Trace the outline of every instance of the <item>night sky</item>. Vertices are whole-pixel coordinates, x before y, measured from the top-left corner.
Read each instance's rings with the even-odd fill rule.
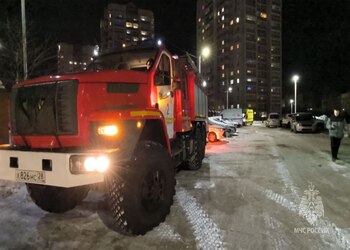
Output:
[[[349,91],[350,81],[350,54],[349,50],[350,40],[350,1],[346,0],[283,0],[283,11],[282,15],[283,33],[282,39],[283,43],[282,55],[283,61],[283,93],[286,98],[293,97],[293,85],[290,79],[293,73],[297,73],[301,76],[299,92],[304,94],[304,100],[312,100],[316,106],[323,95],[335,94],[342,92]],[[123,0],[118,1],[104,0],[27,0],[27,21],[35,27],[36,35],[48,37],[52,40],[85,44],[99,44],[99,22],[103,14],[103,10],[109,3],[114,2],[124,4],[128,2]],[[165,43],[195,53],[196,49],[196,0],[134,0],[135,5],[141,8],[149,9],[154,12],[156,37],[164,38]],[[3,22],[8,16],[20,18],[20,0],[0,0],[0,21]]]

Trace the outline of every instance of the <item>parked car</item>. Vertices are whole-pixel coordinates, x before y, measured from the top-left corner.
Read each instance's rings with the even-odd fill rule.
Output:
[[[292,114],[288,113],[289,114],[285,114],[282,118],[281,122],[281,126],[284,127],[290,128],[292,118]]]
[[[280,125],[280,115],[277,113],[269,113],[267,117],[267,120],[265,122],[266,127],[279,127]]]
[[[221,126],[221,127],[230,129],[234,134],[236,131],[237,124],[231,121],[224,119],[221,118],[221,116],[214,116],[212,117],[208,117],[208,121],[209,125],[212,125]]]
[[[208,128],[208,132],[207,137],[209,142],[214,142],[221,139],[225,138],[225,129],[219,126],[211,125],[209,125]]]
[[[295,113],[297,114],[293,114],[291,124],[291,131],[296,133],[299,132],[315,132],[316,130],[315,126],[314,125],[314,119],[311,113]]]
[[[230,109],[224,109],[220,114],[223,119],[228,120],[232,122],[238,123],[237,124],[238,128],[239,127],[243,125],[243,116],[242,109],[238,108],[234,108]]]

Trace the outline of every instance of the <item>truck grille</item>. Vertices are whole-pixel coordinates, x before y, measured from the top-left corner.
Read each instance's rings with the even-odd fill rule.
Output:
[[[12,90],[11,97],[11,121],[12,133],[16,135],[72,135],[77,134],[77,97],[78,81],[73,80],[71,81],[66,81],[50,82],[34,85],[17,87]]]

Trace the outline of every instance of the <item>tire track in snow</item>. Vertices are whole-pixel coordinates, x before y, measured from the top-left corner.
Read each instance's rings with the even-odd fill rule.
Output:
[[[176,194],[176,198],[178,202],[184,211],[187,219],[191,226],[194,234],[198,249],[208,250],[217,249],[224,249],[224,244],[222,240],[222,236],[218,227],[209,217],[209,215],[203,209],[194,197],[189,194],[186,190],[182,188],[178,188]]]

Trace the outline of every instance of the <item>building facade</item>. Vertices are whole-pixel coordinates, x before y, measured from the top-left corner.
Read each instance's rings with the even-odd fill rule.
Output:
[[[91,63],[93,56],[96,56],[98,52],[98,45],[88,45],[84,46],[80,45],[75,45],[61,42],[57,44],[57,71],[59,74],[63,73],[67,73],[80,72],[86,69],[87,65]]]
[[[132,2],[126,5],[114,4],[114,3],[108,5],[104,12],[104,16],[100,23],[101,33],[101,47],[102,51],[112,48],[120,48],[141,43],[143,41],[151,39],[154,39],[154,19],[153,12],[148,10],[142,9],[138,9]]]
[[[270,112],[281,112],[281,99],[282,95],[281,70],[281,0],[199,0],[197,4],[197,53],[200,54],[203,47],[208,45],[212,54],[207,58],[203,58],[201,64],[203,78],[206,79],[210,110],[221,110],[227,107],[232,108],[251,108],[255,110],[257,115]]]

